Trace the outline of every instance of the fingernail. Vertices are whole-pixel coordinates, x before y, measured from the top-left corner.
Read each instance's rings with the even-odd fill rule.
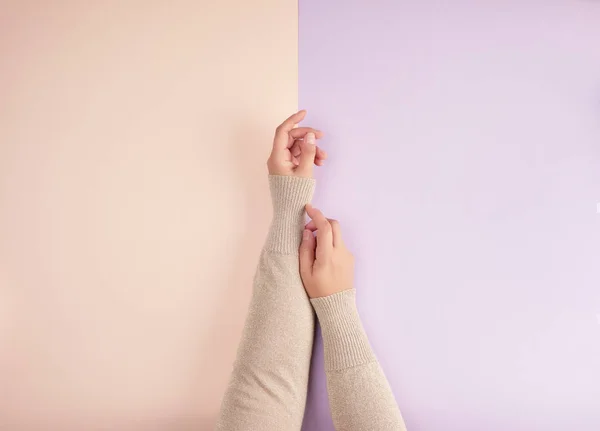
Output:
[[[311,231],[307,230],[304,230],[303,233],[303,240],[307,240],[310,239]]]
[[[315,145],[315,134],[311,132],[308,132],[305,137],[308,144],[313,145]]]

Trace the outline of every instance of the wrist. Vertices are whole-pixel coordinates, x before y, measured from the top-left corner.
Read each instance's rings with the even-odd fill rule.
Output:
[[[297,253],[301,241],[301,237],[305,222],[305,207],[312,199],[316,183],[314,179],[294,176],[269,175],[269,183],[273,208],[273,218],[267,244],[269,250],[287,254]]]
[[[329,296],[311,299],[311,303],[317,315],[321,328],[326,352],[325,363],[327,370],[339,370],[370,362],[375,358],[364,330],[356,306],[354,289],[349,289]]]
[[[304,213],[305,206],[311,201],[314,191],[316,182],[314,179],[295,176],[291,176],[271,174],[269,176],[269,184],[273,207],[274,217],[287,214],[295,214],[299,212]]]

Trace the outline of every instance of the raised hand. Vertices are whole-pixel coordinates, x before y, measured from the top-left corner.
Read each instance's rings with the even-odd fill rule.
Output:
[[[319,148],[316,144],[316,140],[323,136],[323,132],[310,127],[296,127],[298,123],[302,121],[307,113],[304,109],[287,118],[281,125],[277,127],[274,138],[272,151],[267,163],[269,174],[274,175],[307,177],[311,179],[312,175],[313,165],[322,166],[327,156],[326,152]]]

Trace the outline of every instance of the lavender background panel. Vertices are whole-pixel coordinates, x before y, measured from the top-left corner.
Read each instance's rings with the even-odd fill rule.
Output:
[[[320,172],[316,202],[331,216],[341,220],[347,242],[357,257],[356,287],[364,323],[411,431],[599,430],[600,424],[600,217],[595,206],[600,202],[600,1],[382,1],[300,0],[300,105],[309,110],[309,122],[327,131],[323,144],[332,158]],[[326,396],[321,345],[317,345],[305,424],[305,430],[332,430]]]

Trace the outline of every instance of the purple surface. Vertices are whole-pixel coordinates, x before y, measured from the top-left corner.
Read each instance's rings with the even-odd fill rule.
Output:
[[[520,431],[600,431],[600,214],[596,204],[600,201],[600,1],[382,1],[300,0],[300,106],[309,110],[309,122],[327,131],[323,146],[331,153],[327,168],[320,170],[316,203],[342,224],[347,242],[357,257],[356,288],[366,330],[394,391],[410,431]],[[317,345],[304,430],[333,430],[326,397],[321,345]]]

